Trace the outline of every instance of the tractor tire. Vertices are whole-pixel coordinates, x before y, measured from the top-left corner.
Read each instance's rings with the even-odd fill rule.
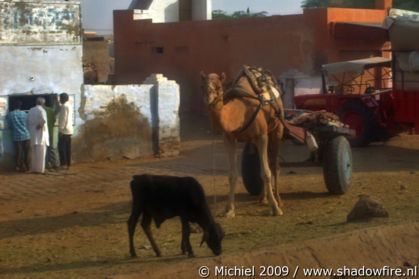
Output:
[[[334,138],[329,140],[324,148],[323,155],[323,172],[325,183],[327,188],[331,194],[342,194],[346,193],[349,189],[351,184],[352,178],[352,154],[350,145],[347,139],[343,136],[338,136]]]
[[[350,100],[340,106],[337,113],[343,123],[347,124],[352,129],[356,132],[355,136],[349,136],[347,137],[352,147],[360,147],[368,145],[375,137],[376,132],[378,124],[375,116],[373,111],[370,109],[360,101],[352,101]]]
[[[241,172],[243,183],[246,189],[250,195],[260,195],[262,191],[263,187],[263,181],[260,174],[261,173],[260,168],[260,161],[257,149],[254,145],[250,143],[246,143],[242,155]]]

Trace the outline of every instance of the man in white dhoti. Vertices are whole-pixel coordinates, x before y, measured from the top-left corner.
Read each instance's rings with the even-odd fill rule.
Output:
[[[31,166],[32,172],[39,173],[44,173],[45,169],[45,164],[46,150],[49,145],[49,137],[47,123],[47,118],[45,110],[42,108],[45,103],[45,99],[39,96],[36,100],[36,106],[30,109],[27,116],[27,124],[31,137],[30,141],[31,145],[31,155],[32,153]]]

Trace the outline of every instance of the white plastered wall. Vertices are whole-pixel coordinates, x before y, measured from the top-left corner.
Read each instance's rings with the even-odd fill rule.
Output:
[[[74,96],[75,107],[79,107],[80,103],[80,92],[83,81],[82,52],[82,45],[70,45],[68,46],[0,46],[0,60],[3,64],[0,68],[0,96],[7,96],[27,94],[37,95],[38,94],[48,94],[65,92]],[[81,124],[81,119],[76,115],[76,125]]]
[[[83,82],[82,51],[82,45],[52,46],[0,46],[0,60],[3,64],[0,68],[0,97],[7,102],[8,96],[19,95],[23,94],[28,95],[47,94],[67,92],[72,96],[76,108],[80,107],[80,93]],[[2,139],[0,139],[0,163],[4,160],[10,160],[1,155],[14,153],[10,131],[7,126],[6,116],[7,110],[0,118],[0,129],[2,129]],[[83,122],[78,113],[75,113],[75,126],[79,125]]]
[[[0,46],[0,60],[3,64],[0,68],[0,95],[6,96],[16,94],[35,94],[58,93],[65,92],[72,94],[79,95],[83,79],[82,56],[82,45],[69,46]],[[77,97],[76,102],[81,101]]]
[[[150,6],[149,10],[134,10],[134,20],[151,19],[153,23],[178,22],[179,20],[179,0],[154,0]],[[212,20],[212,9],[211,0],[192,0],[192,20]]]
[[[134,10],[134,20],[152,19],[153,23],[175,22],[179,21],[179,7],[178,0],[156,0],[151,3],[149,10]]]
[[[96,113],[101,112],[112,99],[115,99],[124,95],[128,102],[133,103],[141,115],[147,119],[149,124],[156,132],[158,148],[156,155],[162,157],[175,156],[180,153],[180,127],[179,112],[180,98],[179,85],[174,81],[169,80],[161,74],[153,74],[145,80],[144,84],[138,85],[119,85],[115,86],[101,85],[87,85],[83,86],[83,92],[84,105],[80,112],[84,116],[85,120],[90,120],[94,118]],[[153,154],[152,150],[147,154]]]

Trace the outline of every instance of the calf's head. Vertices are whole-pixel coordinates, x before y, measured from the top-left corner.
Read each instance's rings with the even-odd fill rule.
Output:
[[[225,234],[221,227],[219,223],[214,223],[214,226],[211,226],[209,230],[204,230],[204,235],[201,243],[201,247],[204,242],[206,242],[208,246],[212,251],[215,255],[220,255],[222,251],[221,243],[223,238]]]

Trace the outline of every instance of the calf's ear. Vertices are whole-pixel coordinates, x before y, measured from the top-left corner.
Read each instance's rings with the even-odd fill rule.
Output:
[[[221,238],[224,238],[225,234],[225,233],[220,224],[218,223],[216,223],[217,232],[220,234]]]

